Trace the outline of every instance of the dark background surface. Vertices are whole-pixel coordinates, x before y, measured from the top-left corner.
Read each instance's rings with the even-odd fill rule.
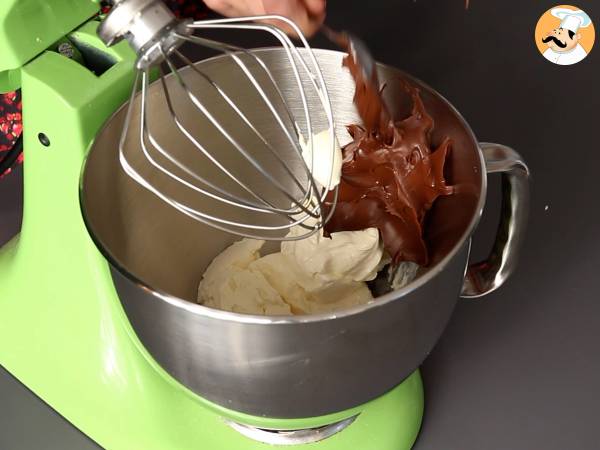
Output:
[[[328,22],[334,28],[349,28],[365,40],[378,60],[398,67],[426,81],[454,104],[469,122],[480,140],[509,144],[524,156],[533,174],[530,224],[518,271],[504,288],[478,301],[461,301],[443,337],[422,368],[426,392],[426,413],[416,450],[555,450],[600,448],[598,401],[600,397],[600,356],[598,350],[600,332],[600,215],[598,175],[600,160],[598,133],[600,126],[600,43],[584,61],[574,66],[553,66],[538,53],[532,36],[540,14],[556,4],[544,0],[512,2],[473,0],[467,12],[461,0],[344,1],[330,0]],[[0,450],[60,450],[98,448],[0,369]],[[20,170],[0,181],[0,243],[5,241],[18,230],[20,219]],[[498,213],[498,178],[492,178],[486,213],[475,241],[475,255],[483,255],[490,246]],[[600,2],[589,0],[576,3],[600,26]],[[318,37],[313,46],[332,47]]]

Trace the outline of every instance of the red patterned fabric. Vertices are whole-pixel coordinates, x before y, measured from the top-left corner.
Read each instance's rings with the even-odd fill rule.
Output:
[[[15,142],[22,132],[21,97],[19,91],[0,94],[0,161],[5,153],[11,149]],[[22,162],[23,155],[21,154],[18,159],[18,163]],[[0,174],[0,177],[10,172],[10,167],[5,174]]]
[[[0,94],[0,162],[6,152],[11,149],[17,139],[20,135],[22,131],[21,100],[20,91]],[[201,0],[166,0],[165,1],[178,17],[192,18],[197,20],[206,16],[208,10]],[[108,12],[109,8],[105,2],[102,2],[102,13]],[[19,164],[23,159],[22,153],[18,159]],[[10,168],[6,173],[0,174],[0,178],[10,172]]]

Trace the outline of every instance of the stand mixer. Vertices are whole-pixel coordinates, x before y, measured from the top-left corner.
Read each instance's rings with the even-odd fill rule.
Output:
[[[405,289],[380,296],[376,304],[330,316],[269,318],[214,311],[192,303],[194,287],[205,265],[235,237],[184,217],[127,176],[118,166],[119,141],[127,113],[126,101],[134,81],[135,54],[124,42],[108,48],[98,36],[97,3],[87,0],[5,0],[0,8],[0,24],[12,23],[16,30],[0,29],[0,90],[23,89],[25,167],[24,215],[21,233],[0,250],[0,364],[65,418],[106,449],[266,449],[276,445],[323,449],[410,449],[417,436],[423,412],[423,390],[417,368],[438,339],[459,295],[477,297],[496,289],[511,273],[521,241],[527,212],[527,167],[513,150],[492,143],[478,146],[471,131],[452,107],[422,84],[426,104],[438,106],[438,121],[450,128],[465,151],[454,156],[458,163],[454,179],[472,184],[477,194],[460,198],[461,206],[447,225],[445,238],[433,236],[433,266]],[[484,205],[486,162],[490,171],[505,172],[505,212],[495,251],[485,265],[472,265],[462,286],[471,235]],[[340,79],[342,53],[321,51],[315,53],[328,87],[340,83],[332,101],[338,136],[343,124],[358,120],[351,103],[351,78]],[[200,63],[207,73],[222,73],[227,56]],[[446,201],[436,210],[432,222],[444,219],[457,205]],[[266,49],[260,53],[270,67],[276,67],[280,52]],[[81,58],[69,58],[56,51],[66,41]],[[384,82],[400,75],[395,69],[382,68]],[[236,81],[230,71],[218,80],[232,87]],[[401,114],[408,108],[404,101],[391,112]],[[161,83],[153,83],[149,95],[156,95]],[[130,101],[139,112],[139,95]],[[402,97],[392,84],[388,93]],[[132,126],[139,125],[139,114],[132,119]],[[285,78],[285,73],[274,70],[276,77]]]

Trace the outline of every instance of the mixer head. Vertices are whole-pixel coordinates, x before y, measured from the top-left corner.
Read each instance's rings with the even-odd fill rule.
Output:
[[[309,45],[298,27],[287,18],[276,15],[197,21],[179,21],[160,0],[119,0],[99,27],[98,34],[108,46],[125,38],[137,53],[136,76],[120,141],[119,156],[121,166],[131,178],[174,208],[194,220],[236,235],[265,240],[299,240],[320,231],[333,212],[341,167],[341,153],[336,140],[331,106],[322,73]],[[215,30],[223,32],[243,31],[270,35],[285,51],[287,76],[285,85],[279,84],[258,52],[205,36]],[[235,83],[225,83],[195,66],[179,49],[183,44],[196,45],[229,55],[240,73],[225,75]],[[283,31],[272,23],[285,24],[295,31],[303,46],[298,49]],[[171,139],[159,141],[155,127],[172,127]],[[257,126],[253,119],[258,115],[271,117],[268,128]],[[286,100],[291,97],[301,99],[302,108],[291,108]],[[150,80],[157,76],[162,89],[150,91]],[[325,210],[323,203],[331,188],[334,201]],[[304,232],[285,236],[292,226],[304,227]],[[239,107],[236,96],[244,95],[244,105],[253,104],[251,109]],[[139,126],[131,127],[134,114],[140,114]],[[174,187],[165,189],[165,177]],[[136,154],[124,149],[137,148]]]

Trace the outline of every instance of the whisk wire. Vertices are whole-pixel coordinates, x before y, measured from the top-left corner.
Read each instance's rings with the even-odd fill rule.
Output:
[[[185,92],[188,97],[210,122],[234,147],[258,172],[272,183],[280,193],[287,197],[291,202],[297,204],[303,208],[279,181],[264,169],[244,148],[225,128],[214,116],[209,110],[198,98],[189,87],[172,62],[167,57],[166,61],[177,80],[180,86]],[[267,205],[272,206],[261,196],[249,188],[235,176],[235,181],[252,195],[263,202]],[[209,83],[215,88],[214,82]]]
[[[195,66],[192,62],[179,52],[175,50],[174,53],[194,71],[212,85],[230,107],[234,110],[237,115],[243,122],[261,141],[269,151],[277,160],[294,182],[294,183],[305,196],[299,201],[293,199],[293,203],[299,204],[302,211],[309,212],[303,206],[306,201],[311,195],[310,187],[310,182],[306,188],[301,185],[301,183],[288,165],[263,135],[255,127],[244,113],[240,110],[232,99],[220,88],[218,84]],[[289,209],[284,211],[295,214],[300,212]],[[309,170],[306,170],[309,181],[311,176]]]
[[[323,75],[308,43],[295,23],[285,17],[272,15],[178,23],[164,7],[152,6],[157,0],[131,19],[129,33],[123,26],[122,15],[109,25],[110,13],[99,31],[106,43],[114,43],[125,36],[138,53],[137,71],[119,143],[119,161],[125,173],[154,195],[191,219],[233,235],[278,241],[302,239],[317,233],[331,217],[334,208],[329,204],[325,215],[324,203],[333,179],[337,146],[331,105]],[[286,145],[274,145],[228,93],[226,88],[198,67],[176,48],[185,41],[225,53],[242,72],[273,120],[274,128],[279,130]],[[257,53],[235,45],[193,35],[197,31],[209,29],[258,31],[268,33],[281,44],[296,96],[301,110],[297,119],[268,64]],[[203,165],[201,173],[213,174],[231,182],[250,198],[244,197],[212,181],[191,168],[160,142],[151,125],[165,120],[153,114],[158,110],[149,107],[150,71],[156,65],[168,113],[176,129],[217,172]],[[177,87],[202,118],[234,151],[229,157],[236,155],[260,177],[253,187],[232,171],[203,144],[187,125],[171,92],[172,86]],[[246,149],[237,134],[233,134],[217,117],[205,100],[188,83],[187,79],[192,73],[202,79],[234,115],[229,125],[241,123],[267,151],[259,155],[277,163],[268,170],[258,160],[258,153]],[[157,186],[157,174],[220,204],[259,215],[253,218],[243,215],[237,220],[183,202]],[[313,115],[318,113],[325,117],[330,145],[330,170],[325,185],[320,177],[320,185],[314,178],[316,159]],[[140,104],[138,139],[143,159],[129,159],[130,149],[128,135],[138,99]],[[299,36],[303,49],[302,53],[281,29],[274,25],[257,21],[283,22]],[[264,181],[279,196],[277,200],[263,195]],[[281,234],[295,225],[307,231],[294,236]],[[308,102],[306,86],[313,88],[319,102]],[[299,163],[292,166],[281,150],[291,151]],[[259,218],[276,215],[285,220],[274,225],[270,219],[265,222]],[[145,160],[155,172],[140,171],[136,166]],[[186,65],[189,71],[185,78],[176,67],[176,62]],[[254,66],[262,73],[261,79],[266,76],[268,88],[256,76]],[[169,81],[160,63],[165,63],[172,77]],[[284,184],[276,174],[281,172],[287,177]],[[147,13],[151,18],[145,25],[142,16]],[[337,199],[337,186],[333,193],[333,207]],[[306,131],[306,143],[299,122]],[[163,15],[159,21],[155,19],[159,13]],[[130,0],[121,0],[121,6]],[[284,199],[285,206],[277,203]]]
[[[125,156],[122,144],[120,147],[120,158],[122,164],[130,176],[134,176],[137,181],[156,195],[186,215],[205,224],[235,235],[251,237],[257,239],[261,239],[261,235],[251,234],[247,232],[241,232],[232,227],[247,229],[253,229],[277,231],[289,228],[289,225],[271,226],[264,226],[229,220],[210,215],[171,199],[159,190],[155,188],[152,184],[130,165]],[[178,177],[165,169],[152,158],[144,142],[144,137],[147,132],[147,128],[144,123],[146,117],[146,102],[142,101],[141,106],[142,109],[141,114],[142,119],[140,126],[142,149],[146,157],[157,169],[193,189],[197,189],[197,187]],[[142,74],[142,98],[147,95],[149,73],[145,70]],[[314,230],[307,235],[312,235]],[[302,221],[297,221],[298,225]],[[230,227],[223,226],[228,224]]]

